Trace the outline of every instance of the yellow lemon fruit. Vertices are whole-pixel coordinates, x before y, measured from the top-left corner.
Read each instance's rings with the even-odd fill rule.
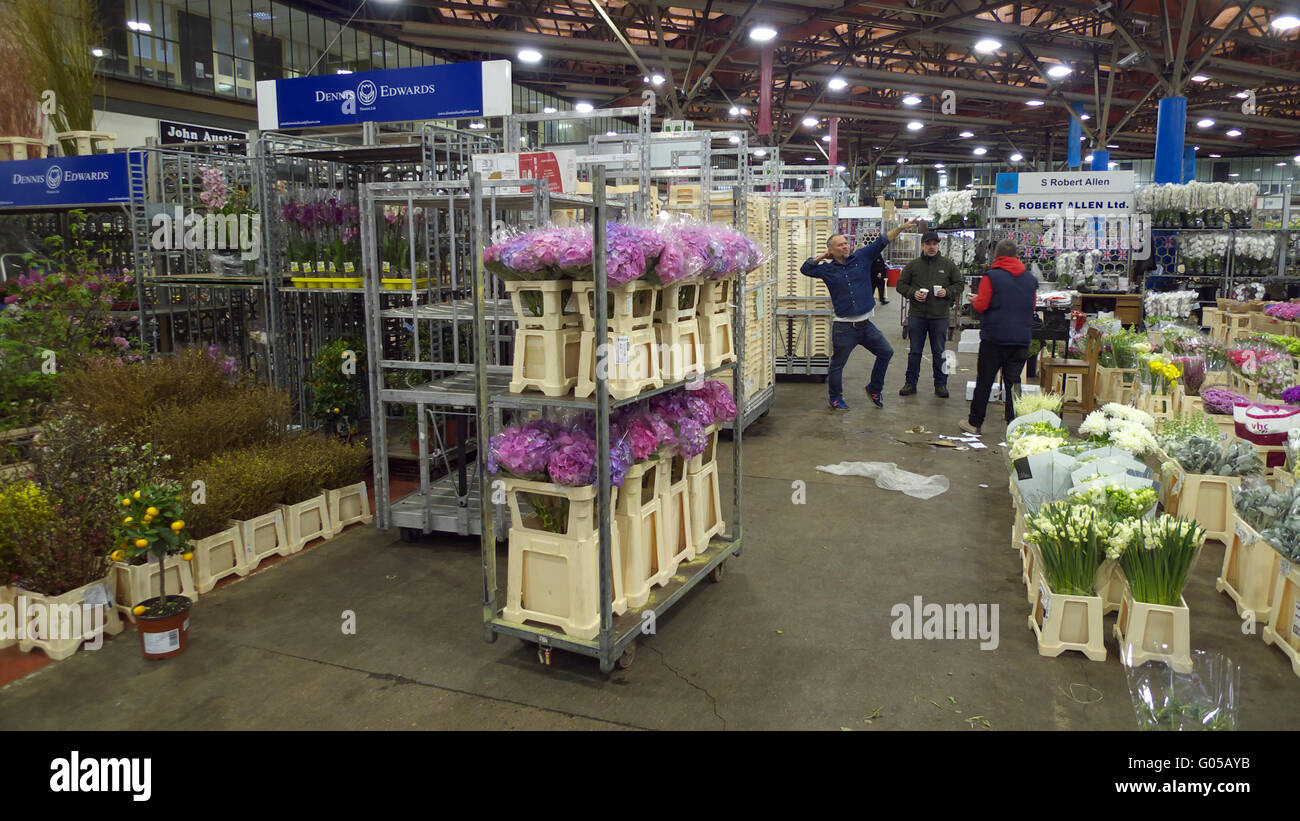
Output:
[[[135,539],[135,546],[140,549],[147,548],[149,543],[148,540],[143,538]]]
[[[146,608],[143,604],[134,606],[132,612],[136,615],[142,615],[146,612]]]
[[[150,506],[146,511],[146,515],[151,518],[155,517],[159,514],[159,510],[155,507]]]
[[[125,507],[129,507],[131,505],[131,501],[129,498],[125,498],[121,500],[121,504]]]
[[[182,555],[182,559],[187,562],[193,559],[193,552],[187,552]]]
[[[124,552],[121,550],[114,550],[110,555],[110,559],[115,562],[122,561],[125,556]]]
[[[182,520],[177,520],[172,523],[170,527],[172,531],[178,533],[185,528],[185,522]]]

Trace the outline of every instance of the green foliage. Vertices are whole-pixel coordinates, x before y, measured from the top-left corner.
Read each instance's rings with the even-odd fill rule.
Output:
[[[56,499],[31,483],[22,483],[0,492],[0,542],[10,554],[7,580],[26,590],[47,595],[59,595],[103,578],[106,571],[105,557],[112,523],[99,494]]]
[[[61,395],[71,404],[84,409],[93,422],[119,431],[138,431],[144,428],[150,417],[159,406],[191,407],[210,399],[232,396],[236,388],[218,361],[201,350],[190,349],[174,355],[136,362],[97,360],[65,376],[60,386]]]
[[[140,436],[144,441],[151,442],[157,450],[170,456],[174,470],[180,471],[197,462],[224,451],[282,437],[291,419],[290,401],[287,395],[268,387],[248,385],[236,387],[229,395],[219,395],[188,405],[172,402],[153,411],[142,426]]]
[[[135,490],[115,501],[114,513],[123,517],[121,523],[115,530],[114,540],[117,546],[111,557],[115,561],[126,561],[137,564],[148,558],[160,560],[167,554],[186,552],[190,544],[190,537],[186,530],[185,511],[181,502],[184,497],[179,484],[168,482]],[[160,596],[167,595],[162,590]]]
[[[329,343],[320,350],[314,362],[310,380],[312,395],[311,415],[325,430],[349,437],[357,433],[365,379],[366,352],[363,344],[357,339],[342,338]],[[355,356],[353,373],[345,373],[345,351],[351,351]]]
[[[42,490],[35,484],[28,480],[0,487],[0,583],[8,584],[18,569],[20,554],[34,542],[46,539],[56,530],[53,506]]]

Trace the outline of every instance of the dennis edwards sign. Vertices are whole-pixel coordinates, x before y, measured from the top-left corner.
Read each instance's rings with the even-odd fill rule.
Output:
[[[5,162],[0,163],[0,206],[19,207],[59,206],[124,202],[129,201],[127,153],[116,153]]]
[[[259,127],[264,130],[355,124],[365,122],[391,122],[484,116],[502,116],[511,113],[511,61],[500,60],[480,63],[447,64],[336,75],[311,76],[284,80],[259,81],[257,87]]]

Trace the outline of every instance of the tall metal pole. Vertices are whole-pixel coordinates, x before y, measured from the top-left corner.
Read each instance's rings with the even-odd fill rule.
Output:
[[[611,655],[613,641],[612,630],[611,537],[609,423],[610,406],[608,380],[611,357],[608,332],[606,250],[606,167],[602,163],[592,168],[593,198],[593,249],[595,336],[594,349],[596,353],[595,372],[597,467],[597,501],[598,509],[600,625],[599,644],[602,663]]]
[[[483,604],[485,636],[490,641],[494,635],[488,624],[496,615],[496,591],[497,585],[495,521],[493,514],[493,492],[486,466],[486,460],[491,432],[489,426],[490,415],[487,370],[487,330],[485,317],[484,270],[481,266],[483,236],[482,231],[482,180],[480,172],[472,172],[469,181],[469,212],[471,256],[468,267],[472,285],[472,297],[474,304],[473,333],[476,412],[478,444],[476,451],[477,468],[480,484],[481,553],[484,571]]]

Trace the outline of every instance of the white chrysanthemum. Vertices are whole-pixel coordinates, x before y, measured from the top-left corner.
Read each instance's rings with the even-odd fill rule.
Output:
[[[1093,411],[1086,416],[1079,428],[1079,433],[1084,436],[1105,436],[1109,431],[1109,421],[1105,413],[1101,411]]]
[[[1019,459],[1037,453],[1058,450],[1065,441],[1056,437],[1050,437],[1037,434],[1027,434],[1011,445],[1009,455],[1012,460]]]
[[[1154,451],[1158,446],[1154,436],[1144,428],[1131,424],[1111,433],[1111,442],[1117,447],[1139,456]]]

